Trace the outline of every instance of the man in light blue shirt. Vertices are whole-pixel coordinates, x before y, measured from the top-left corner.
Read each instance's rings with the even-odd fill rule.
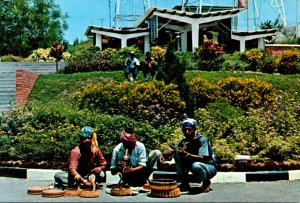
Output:
[[[133,80],[137,80],[138,70],[139,65],[140,67],[140,63],[139,61],[135,56],[135,52],[133,51],[130,52],[130,57],[128,58],[127,59],[125,63],[124,70],[125,77],[128,81],[132,82]],[[129,76],[130,72],[132,75],[132,80]]]
[[[110,167],[112,175],[117,175],[115,174],[120,173],[122,177],[122,181],[127,184],[134,187],[143,186],[147,182],[146,171],[146,167],[147,157],[146,150],[144,144],[136,140],[136,136],[131,128],[125,130],[122,130],[120,139],[121,141],[114,149],[112,155],[111,163],[111,167]]]

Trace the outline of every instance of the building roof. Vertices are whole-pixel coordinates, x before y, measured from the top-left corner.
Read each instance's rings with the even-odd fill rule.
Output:
[[[235,8],[227,10],[218,11],[201,13],[196,13],[185,11],[181,11],[172,9],[168,9],[156,7],[152,7],[147,10],[143,16],[141,16],[135,24],[134,27],[144,27],[146,24],[147,20],[151,19],[154,15],[165,14],[169,16],[172,16],[174,20],[178,26],[185,24],[189,21],[187,20],[196,19],[202,19],[207,18],[206,23],[209,22],[215,21],[215,18],[212,17],[220,17],[220,19],[224,18],[229,18],[235,15],[244,10],[246,9],[242,8]],[[185,21],[185,23],[179,20],[183,18],[187,19]],[[211,18],[211,21],[208,19]]]
[[[121,34],[130,34],[137,33],[148,32],[149,30],[149,28],[119,28],[101,27],[102,26],[89,25],[86,30],[85,35],[89,36],[90,35],[92,34],[92,30],[96,31],[111,32]]]
[[[242,36],[260,35],[261,34],[274,34],[279,30],[277,29],[262,29],[264,30],[248,31],[232,31],[232,33],[233,35]]]

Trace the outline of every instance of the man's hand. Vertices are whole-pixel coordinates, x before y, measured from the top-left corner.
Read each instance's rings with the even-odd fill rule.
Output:
[[[175,149],[177,150],[176,151],[179,155],[187,157],[186,156],[188,155],[188,151],[187,153],[183,148],[179,147]]]
[[[135,171],[135,169],[134,168],[126,167],[124,169],[124,174],[128,174]]]
[[[85,182],[84,181],[84,179],[78,174],[74,176],[74,180],[79,183]]]
[[[99,174],[102,170],[102,168],[100,167],[95,167],[91,172]]]
[[[126,166],[126,162],[122,161],[119,161],[117,165],[119,168],[124,168]]]

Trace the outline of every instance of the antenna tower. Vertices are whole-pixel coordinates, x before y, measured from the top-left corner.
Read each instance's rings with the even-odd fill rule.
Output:
[[[150,0],[115,0],[115,15],[113,21],[113,27],[116,28],[129,27],[133,27],[133,25],[138,19],[141,16],[150,8]]]

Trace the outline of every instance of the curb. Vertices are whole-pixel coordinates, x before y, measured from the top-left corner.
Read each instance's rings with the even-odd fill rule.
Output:
[[[287,171],[268,171],[246,172],[218,172],[216,176],[211,179],[212,183],[241,183],[263,181],[268,181],[291,180],[296,180],[300,179],[300,170],[291,170]],[[0,177],[21,178],[31,180],[46,180],[53,181],[55,173],[62,170],[42,169],[30,169],[22,168],[4,167],[0,167]],[[159,171],[155,171],[151,174],[150,178],[170,178],[177,179],[176,172]],[[120,177],[111,175],[110,171],[105,172],[107,176],[106,183],[117,183]],[[188,178],[191,182],[195,182],[194,176],[190,173]]]

